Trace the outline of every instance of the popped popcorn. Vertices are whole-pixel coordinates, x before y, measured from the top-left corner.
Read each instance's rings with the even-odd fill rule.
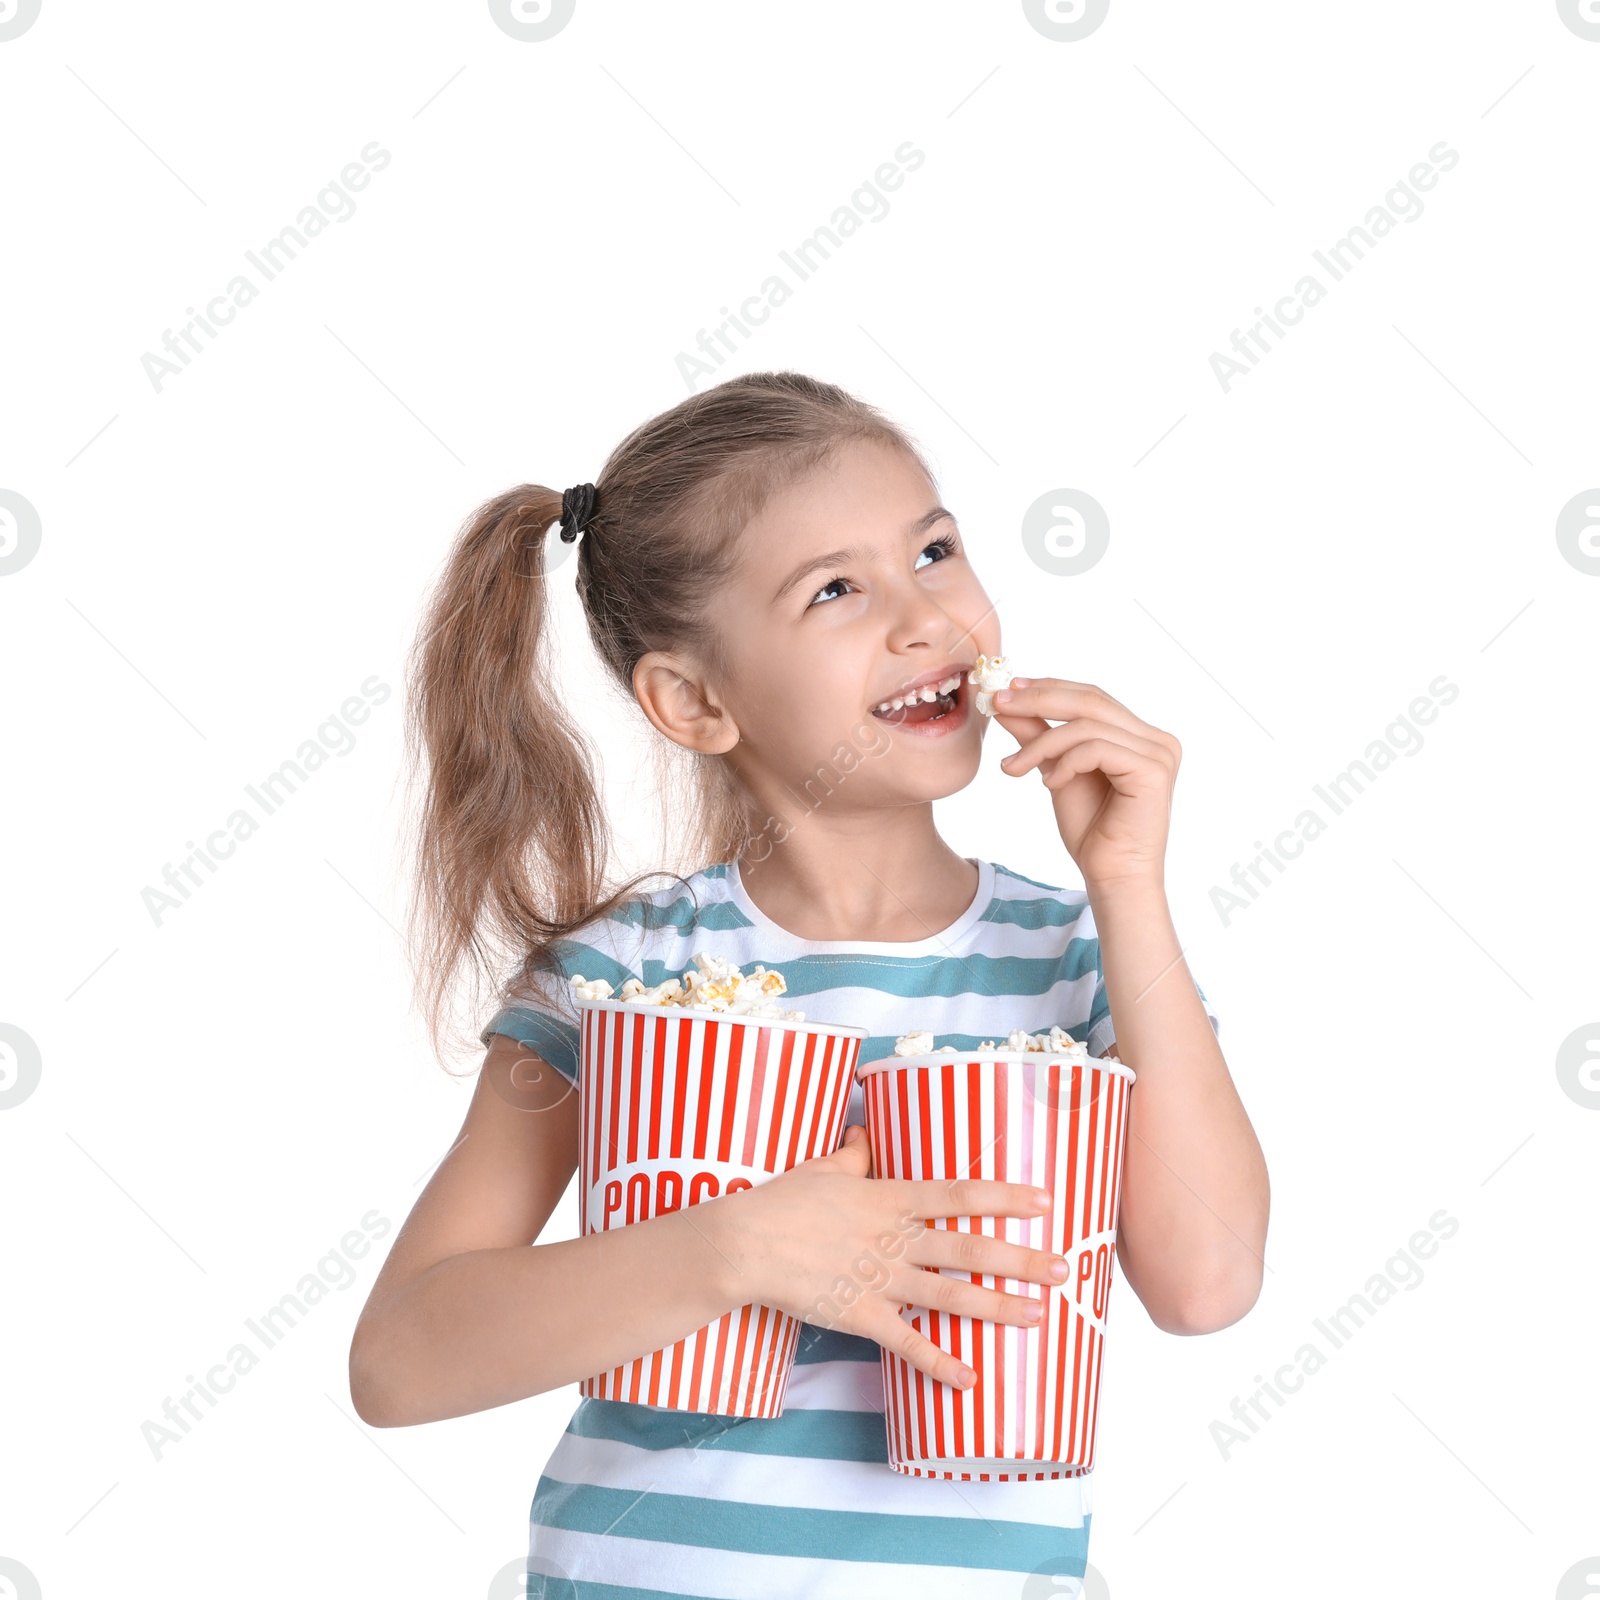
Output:
[[[968,673],[968,682],[976,687],[975,704],[979,713],[988,716],[994,716],[992,694],[1008,686],[1012,682],[1013,673],[1006,665],[1007,658],[1002,654],[991,658],[980,654],[974,666]]]
[[[1087,1047],[1059,1026],[1053,1025],[1049,1030],[1034,1034],[1021,1029],[1013,1030],[1002,1045],[993,1040],[984,1040],[978,1050],[1002,1049],[1014,1052],[1044,1052],[1073,1055],[1087,1060]],[[932,1046],[933,1035],[932,1031],[920,1030],[896,1038],[893,1054],[900,1056],[936,1053]],[[957,1053],[957,1046],[947,1045],[939,1047],[940,1051]]]
[[[654,986],[646,986],[639,978],[627,978],[618,992],[605,978],[587,979],[577,973],[569,979],[575,996],[587,999],[611,999],[642,1005],[690,1007],[740,1015],[797,1022],[805,1021],[805,1012],[776,1006],[774,998],[787,992],[787,983],[781,973],[757,963],[749,974],[742,973],[738,965],[704,950],[693,957],[693,964],[681,977],[669,978]]]

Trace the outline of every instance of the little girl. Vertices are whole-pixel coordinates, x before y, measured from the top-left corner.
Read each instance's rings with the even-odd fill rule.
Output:
[[[430,774],[418,841],[421,989],[437,1039],[458,977],[496,980],[508,950],[516,966],[481,1037],[488,1050],[461,1134],[401,1229],[355,1330],[349,1370],[357,1412],[378,1428],[460,1416],[569,1384],[656,1349],[753,1300],[807,1320],[781,1418],[744,1420],[583,1397],[539,1480],[531,1509],[530,1594],[583,1600],[1012,1599],[1034,1592],[1076,1594],[1086,1566],[1093,1475],[1034,1482],[925,1481],[888,1469],[878,1349],[887,1345],[942,1382],[965,1386],[973,1374],[910,1327],[904,1304],[1024,1325],[1066,1269],[1059,1256],[991,1238],[925,1227],[891,1260],[874,1246],[917,1216],[1040,1216],[1038,1190],[977,1178],[943,1186],[871,1177],[857,1086],[841,1148],[746,1191],[584,1238],[535,1243],[579,1163],[579,1050],[572,976],[659,984],[704,952],[781,971],[807,1020],[866,1027],[862,1061],[890,1053],[897,1035],[930,1028],[936,1049],[1060,1027],[1136,1070],[1116,1249],[1123,1276],[1162,1330],[1193,1335],[1236,1322],[1258,1297],[1268,1211],[1266,1167],[1169,918],[1162,871],[1179,744],[1094,686],[1054,678],[1016,679],[994,718],[1019,745],[999,765],[1014,778],[1037,770],[1084,890],[1062,888],[951,850],[934,829],[933,802],[973,782],[987,726],[966,673],[1001,650],[999,622],[913,440],[879,412],[832,385],[781,371],[733,378],[641,425],[614,450],[594,483],[561,493],[527,484],[487,502],[461,532],[424,624],[414,660],[412,730]],[[610,881],[608,836],[579,705],[562,702],[551,669],[548,529],[576,548],[576,586],[600,660],[692,775],[684,875],[655,890]],[[1049,634],[1026,653],[1048,667]],[[983,1288],[982,1273],[1031,1293]]]

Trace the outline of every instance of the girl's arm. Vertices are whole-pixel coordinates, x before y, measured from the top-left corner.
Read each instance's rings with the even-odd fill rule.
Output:
[[[1118,1256],[1126,1276],[1158,1326],[1172,1333],[1201,1334],[1227,1327],[1248,1313],[1261,1292],[1271,1189],[1264,1156],[1180,949],[1163,885],[1151,878],[1088,886],[1115,1031],[1115,1052],[1135,1070],[1119,1212]]]
[[[1164,858],[1181,747],[1174,736],[1142,720],[1098,686],[1051,678],[1018,678],[994,696],[997,720],[1019,740],[1019,748],[1000,763],[1014,777],[1036,769],[1050,792],[1061,839],[1084,878],[1095,924],[1118,1054],[1135,1072],[1120,1202],[1118,1253],[1126,1276],[1160,1328],[1185,1335],[1219,1330],[1242,1318],[1260,1296],[1271,1192],[1265,1160],[1182,955],[1164,890]]]
[[[403,1225],[356,1324],[350,1354],[350,1387],[357,1414],[372,1427],[411,1425],[489,1409],[583,1379],[670,1344],[747,1302],[762,1301],[803,1319],[876,1339],[942,1382],[962,1382],[964,1368],[898,1315],[905,1302],[995,1321],[1028,1323],[1037,1298],[922,1269],[944,1266],[1032,1283],[1059,1283],[1068,1269],[1059,1256],[999,1239],[931,1228],[922,1219],[951,1215],[1038,1216],[1042,1209],[1031,1186],[978,1179],[941,1183],[871,1178],[864,1130],[849,1128],[839,1151],[810,1160],[753,1189],[578,1239],[534,1244],[578,1165],[580,1103],[573,1086],[522,1044],[495,1035],[459,1137]]]
[[[744,1302],[717,1252],[684,1210],[580,1239],[533,1244],[565,1190],[579,1161],[579,1096],[566,1080],[514,1040],[494,1036],[460,1134],[413,1208],[380,1271],[354,1331],[348,1370],[357,1415],[374,1427],[413,1425],[488,1409],[580,1380],[676,1340]]]

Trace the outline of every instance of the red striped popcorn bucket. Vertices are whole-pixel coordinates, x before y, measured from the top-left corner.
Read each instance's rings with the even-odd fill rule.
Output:
[[[991,1288],[1044,1297],[1045,1315],[1037,1326],[1014,1326],[907,1305],[901,1313],[911,1326],[976,1371],[976,1383],[964,1391],[934,1380],[888,1349],[881,1351],[890,1467],[917,1477],[987,1481],[1060,1479],[1092,1471],[1109,1293],[1115,1254],[1118,1198],[1134,1072],[1120,1062],[1004,1049],[892,1057],[862,1066],[866,1126],[874,1173],[883,1178],[938,1179],[969,1176],[1030,1184],[1051,1193],[1049,1214],[1036,1218],[948,1217],[929,1219],[932,1227],[982,1233],[1064,1255],[1069,1276],[1059,1288],[941,1267],[943,1273]]]
[[[582,1148],[580,1159],[580,1233],[619,1227],[759,1184],[805,1160],[835,1151],[842,1137],[853,1078],[866,1029],[784,1021],[695,1009],[580,999]],[[757,1303],[737,1308],[683,1339],[580,1382],[582,1395],[687,1411],[766,1418],[780,1417],[802,1323],[772,1307]]]

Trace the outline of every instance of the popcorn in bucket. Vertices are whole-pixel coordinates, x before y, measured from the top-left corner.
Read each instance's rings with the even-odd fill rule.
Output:
[[[1134,1071],[1118,1061],[1090,1058],[1084,1046],[1058,1028],[1044,1034],[1013,1033],[1004,1046],[932,1052],[930,1034],[906,1035],[895,1048],[910,1050],[860,1067],[873,1172],[879,1177],[922,1180],[975,1177],[1034,1185],[1052,1195],[1051,1211],[1039,1218],[930,1218],[931,1226],[984,1233],[1065,1256],[1068,1278],[1057,1288],[944,1268],[938,1270],[1007,1292],[1044,1293],[1045,1316],[1034,1326],[1003,1324],[907,1305],[900,1314],[930,1340],[974,1369],[978,1379],[967,1391],[940,1383],[885,1348],[882,1353],[889,1465],[916,1477],[988,1481],[1059,1479],[1092,1471],[1109,1294],[1114,1264],[1118,1201]]]
[[[581,1019],[580,1231],[584,1234],[626,1225],[757,1185],[807,1159],[833,1152],[842,1138],[854,1071],[867,1030],[803,1022],[803,1012],[781,1010],[772,1000],[786,988],[781,975],[758,967],[750,977],[702,952],[687,975],[651,989],[631,978],[615,1000],[605,980],[572,979]],[[768,1419],[780,1416],[802,1323],[759,1302],[738,1308],[673,1344],[581,1381],[581,1394],[679,1410]]]

